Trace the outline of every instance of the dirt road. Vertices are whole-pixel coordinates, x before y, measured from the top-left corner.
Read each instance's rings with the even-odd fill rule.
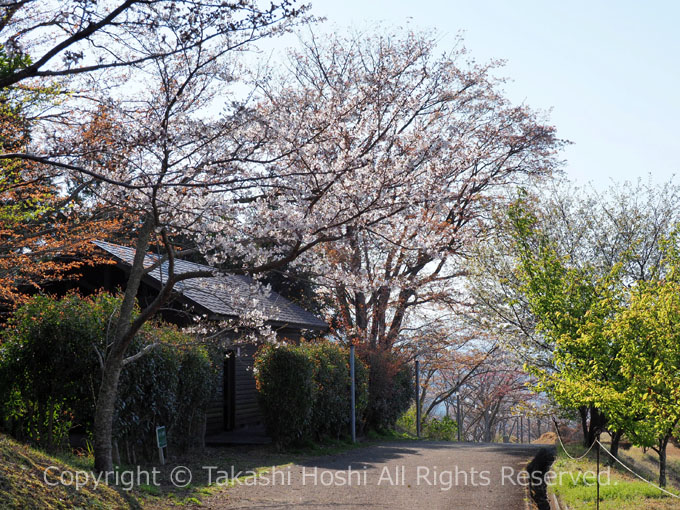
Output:
[[[428,442],[401,442],[376,445],[302,463],[273,469],[256,479],[247,480],[204,501],[204,507],[216,510],[237,509],[323,509],[327,510],[362,509],[403,509],[407,510],[482,509],[525,510],[526,506],[525,474],[521,474],[529,461],[537,451],[537,447],[529,445],[475,444],[459,444]]]

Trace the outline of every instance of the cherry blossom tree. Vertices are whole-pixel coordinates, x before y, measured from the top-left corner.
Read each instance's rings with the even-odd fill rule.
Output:
[[[493,355],[498,349],[498,345],[481,332],[467,329],[464,333],[453,330],[454,325],[449,325],[449,329],[441,331],[441,338],[437,341],[430,337],[420,338],[418,342],[419,348],[414,354],[422,360],[420,364],[420,402],[424,419],[442,407],[447,407],[452,397],[460,392],[471,379],[489,370],[489,361],[495,359]]]
[[[462,404],[461,414],[462,420],[461,427],[465,436],[476,441],[492,442],[499,431],[499,427],[508,421],[510,416],[515,416],[528,406],[531,400],[537,398],[531,392],[527,385],[529,381],[528,375],[518,368],[514,360],[501,350],[497,350],[493,355],[486,359],[485,363],[473,377],[469,378],[459,390],[459,397]]]
[[[330,224],[343,229],[328,234],[337,241],[298,259],[298,263],[313,263],[337,310],[336,322],[340,338],[354,337],[376,349],[397,350],[424,337],[419,327],[465,312],[467,304],[460,282],[464,272],[462,263],[485,223],[488,206],[506,186],[551,174],[558,163],[555,156],[562,143],[551,128],[526,106],[513,107],[499,90],[503,81],[494,77],[498,62],[481,65],[467,59],[465,49],[460,44],[446,55],[438,56],[435,38],[426,34],[358,34],[354,37],[308,38],[301,49],[291,52],[287,71],[262,87],[266,98],[260,110],[282,157],[276,164],[305,179],[301,186],[310,187],[309,210],[299,217],[291,216],[288,204],[298,192],[298,185],[278,194],[275,203],[260,202],[267,210],[251,209],[256,218],[266,218],[272,233],[282,230],[319,232]],[[324,215],[309,214],[313,209],[326,211]],[[458,342],[451,333],[450,343]]]
[[[237,2],[216,2],[201,0],[6,0],[0,6],[0,35],[3,57],[10,61],[21,60],[24,64],[0,75],[0,88],[14,87],[34,78],[55,78],[94,74],[101,83],[102,71],[123,69],[147,63],[212,43],[230,49],[237,48],[282,27],[281,21],[298,17],[304,14],[308,6],[295,6],[295,0],[284,0],[280,2],[261,5],[255,0],[244,0]],[[166,35],[175,34],[180,43],[161,46],[150,44],[156,34]]]
[[[132,236],[137,249],[120,310],[112,320],[112,331],[106,352],[102,353],[102,378],[95,419],[95,469],[111,472],[111,425],[120,371],[144,353],[128,354],[128,346],[141,327],[169,299],[177,282],[213,273],[175,274],[173,234],[210,236],[216,232],[228,237],[230,231],[220,232],[220,217],[228,227],[230,214],[238,209],[226,210],[221,218],[212,205],[228,201],[239,203],[236,194],[254,189],[258,176],[242,167],[258,143],[257,131],[245,127],[246,109],[228,102],[220,121],[211,120],[210,111],[230,97],[228,87],[236,75],[232,55],[256,40],[286,29],[305,9],[295,9],[289,1],[260,7],[254,0],[229,4],[188,0],[166,1],[96,1],[39,2],[27,0],[3,4],[0,21],[1,57],[10,64],[0,78],[3,93],[38,86],[51,87],[64,98],[57,110],[35,118],[35,133],[30,145],[21,146],[22,151],[3,151],[2,160],[27,162],[50,172],[64,187],[94,203],[114,208],[120,217],[132,218]],[[152,241],[163,247],[164,261],[169,275],[155,301],[135,315],[135,299],[142,277],[151,270],[145,256]],[[245,133],[235,140],[239,128]]]

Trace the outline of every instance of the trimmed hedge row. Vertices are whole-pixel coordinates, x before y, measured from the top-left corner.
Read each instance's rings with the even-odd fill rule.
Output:
[[[298,346],[284,345],[267,345],[260,348],[255,357],[255,372],[260,404],[269,433],[278,445],[283,446],[293,442],[308,439],[338,438],[348,435],[351,411],[350,397],[349,350],[327,341],[315,343],[304,343]],[[407,364],[402,363],[391,353],[359,347],[357,351],[355,367],[356,379],[356,405],[357,429],[360,434],[367,429],[382,431],[394,428],[397,418],[407,410],[414,396],[412,371]]]
[[[45,296],[36,296],[16,311],[0,337],[0,427],[21,440],[32,442],[48,448],[66,446],[69,434],[74,428],[89,438],[91,434],[96,398],[101,378],[101,371],[97,351],[104,352],[111,318],[120,305],[120,299],[103,293],[92,297],[83,297],[73,294],[59,300]],[[117,442],[122,456],[131,462],[137,457],[150,457],[154,452],[154,434],[156,425],[167,425],[170,444],[181,449],[201,442],[205,410],[213,392],[215,378],[210,357],[206,349],[193,345],[193,339],[168,324],[146,324],[129,350],[135,353],[153,341],[161,345],[136,361],[121,373],[114,423],[114,438]]]
[[[351,386],[349,362],[349,350],[329,342],[305,343],[298,346],[286,345],[264,345],[257,352],[255,358],[255,373],[259,401],[264,417],[268,433],[280,447],[294,442],[309,439],[338,438],[349,434],[351,399]],[[368,404],[368,368],[358,356],[355,363],[356,387],[355,400],[358,423],[362,419]]]

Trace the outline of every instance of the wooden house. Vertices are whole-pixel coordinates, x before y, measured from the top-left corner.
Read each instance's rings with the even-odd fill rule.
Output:
[[[324,321],[278,294],[274,292],[267,293],[255,292],[252,279],[245,275],[222,274],[214,277],[185,280],[176,284],[174,298],[161,313],[163,319],[181,326],[191,323],[193,316],[198,315],[212,321],[233,320],[242,317],[246,304],[262,313],[265,322],[275,330],[279,340],[299,341],[303,330],[324,331],[328,328]],[[252,343],[240,343],[236,333],[232,333],[219,340],[224,347],[224,359],[219,371],[218,391],[208,411],[207,434],[247,429],[261,424],[262,419],[257,403],[257,395],[253,370],[253,357],[257,347]],[[124,288],[128,272],[135,255],[135,249],[101,241],[95,241],[96,245],[115,260],[115,264],[85,268],[74,286],[87,293],[102,289],[113,291]],[[137,298],[143,305],[154,298],[163,281],[168,279],[167,264],[163,264],[145,275]],[[187,261],[175,260],[175,273],[210,270],[208,266]],[[149,254],[150,264],[155,256]]]

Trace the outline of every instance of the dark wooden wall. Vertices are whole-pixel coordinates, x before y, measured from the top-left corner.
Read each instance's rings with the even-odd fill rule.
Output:
[[[263,422],[257,401],[257,395],[256,384],[253,372],[254,356],[258,346],[251,344],[242,344],[231,347],[225,354],[225,363],[222,369],[218,371],[217,392],[207,411],[207,433],[214,433],[226,430],[235,430],[259,425]],[[228,377],[231,375],[228,366],[232,359],[233,378]],[[227,378],[225,385],[225,374]]]
[[[237,340],[225,353],[225,357],[230,351],[234,354],[233,363],[233,377],[234,387],[231,397],[225,390],[229,391],[229,380],[225,386],[225,372],[229,377],[229,371],[226,364],[219,372],[217,384],[217,392],[207,411],[207,433],[212,434],[227,430],[238,430],[263,424],[263,419],[258,405],[256,384],[253,372],[254,356],[259,346],[255,344],[238,344]],[[286,328],[277,332],[278,339],[293,342],[298,342],[300,338],[300,331],[293,328]],[[233,402],[232,417],[229,416],[231,402]]]

